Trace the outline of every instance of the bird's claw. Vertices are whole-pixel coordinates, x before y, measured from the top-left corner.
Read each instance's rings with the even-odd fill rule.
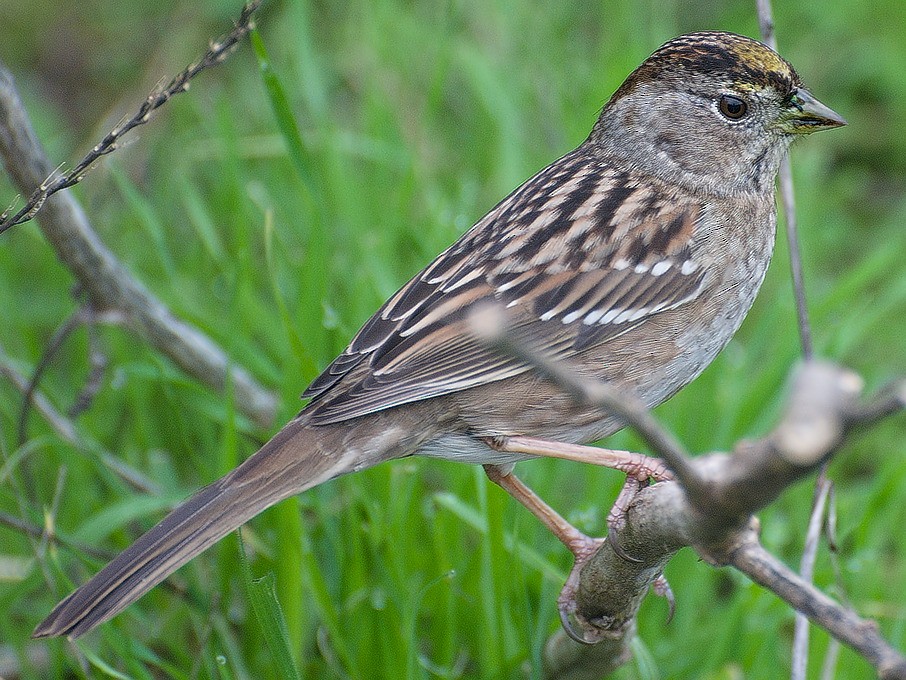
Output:
[[[562,626],[566,634],[573,640],[581,644],[591,645],[600,642],[605,637],[605,631],[590,622],[577,611],[576,597],[582,570],[606,540],[582,536],[581,540],[569,546],[574,556],[574,565],[564,585],[558,598],[558,609]]]
[[[665,576],[661,573],[652,584],[652,590],[657,596],[664,597],[667,601],[669,610],[666,625],[670,623],[674,617],[676,609],[676,602],[674,594]]]
[[[630,555],[622,548],[619,539],[620,533],[626,524],[626,515],[631,504],[640,490],[648,485],[647,478],[643,480],[629,476],[620,492],[611,509],[607,519],[608,529],[608,539],[615,554],[628,562],[641,563],[640,559]]]
[[[614,553],[625,561],[638,564],[643,561],[627,553],[622,547],[619,540],[619,529],[615,526],[611,525],[609,529],[607,539]]]
[[[568,637],[580,644],[591,645],[598,643],[603,639],[602,631],[591,624],[577,611],[576,595],[581,571],[590,556],[581,562],[578,558],[565,583],[558,598],[558,608],[561,624]]]

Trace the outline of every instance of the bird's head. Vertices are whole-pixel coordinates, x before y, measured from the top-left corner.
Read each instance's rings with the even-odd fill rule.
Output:
[[[684,35],[665,43],[629,75],[604,108],[588,142],[640,170],[669,181],[717,193],[772,190],[774,177],[791,142],[799,136],[844,125],[846,120],[816,99],[804,86],[794,68],[766,45],[747,37],[725,32],[707,32]]]

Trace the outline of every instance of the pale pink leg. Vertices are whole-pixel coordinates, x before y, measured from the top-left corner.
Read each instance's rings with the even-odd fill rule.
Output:
[[[576,630],[573,626],[571,617],[576,611],[575,595],[577,591],[581,570],[606,540],[588,537],[573,526],[513,474],[496,465],[485,465],[484,469],[489,479],[502,488],[534,514],[574,555],[574,565],[558,598],[558,607],[562,625],[569,636],[579,642],[586,643],[590,642],[583,633]]]
[[[590,557],[602,543],[604,539],[593,539],[579,531],[544,501],[532,490],[511,472],[506,472],[501,466],[493,465],[485,465],[484,469],[489,479],[506,491],[537,517],[578,559],[580,555]]]
[[[498,451],[525,454],[543,457],[549,457],[602,466],[621,471],[641,481],[651,478],[657,481],[673,480],[673,474],[660,459],[633,452],[558,442],[539,438],[520,436],[501,436],[484,439],[488,446]]]
[[[485,439],[486,443],[497,451],[555,458],[599,465],[624,472],[628,478],[608,517],[609,543],[616,554],[630,561],[639,561],[623,552],[618,543],[619,530],[625,523],[625,515],[634,497],[650,480],[661,481],[673,479],[673,475],[661,460],[638,453],[565,443],[525,436],[503,436]],[[605,541],[601,539],[590,538],[575,528],[505,467],[485,464],[484,468],[490,480],[505,490],[537,517],[574,554],[574,565],[558,599],[558,608],[564,629],[571,638],[581,643],[590,643],[598,641],[573,627],[572,619],[577,609],[575,598],[582,569]],[[672,592],[662,575],[654,585],[655,593],[667,597],[673,617],[674,602]]]

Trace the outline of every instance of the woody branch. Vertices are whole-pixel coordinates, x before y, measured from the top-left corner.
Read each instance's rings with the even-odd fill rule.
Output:
[[[217,390],[222,390],[231,381],[238,409],[261,426],[269,425],[276,411],[277,397],[262,386],[243,368],[234,364],[220,346],[195,327],[178,318],[141,283],[134,278],[100,239],[82,208],[72,195],[61,190],[79,182],[98,159],[116,149],[121,138],[131,129],[146,122],[154,111],[188,86],[190,80],[205,69],[222,62],[252,26],[251,17],[259,2],[252,2],[244,8],[240,21],[228,36],[214,43],[200,60],[186,69],[167,85],[152,92],[136,113],[110,133],[67,174],[55,172],[36,136],[8,69],[0,62],[0,156],[13,183],[30,199],[17,214],[0,216],[0,231],[36,216],[41,230],[61,261],[72,273],[99,311],[119,313],[128,327],[196,379]]]
[[[828,597],[773,556],[758,541],[758,521],[753,514],[770,504],[793,483],[817,471],[858,431],[906,408],[906,377],[872,399],[861,402],[862,380],[852,372],[829,363],[809,361],[794,372],[791,395],[780,423],[765,438],[737,443],[732,453],[714,453],[690,459],[673,437],[634,399],[603,384],[581,378],[564,365],[552,362],[528,347],[517,345],[507,336],[505,320],[485,317],[479,333],[501,351],[519,358],[583,402],[618,414],[643,437],[653,454],[667,461],[677,480],[658,483],[641,490],[630,505],[620,537],[620,548],[639,562],[623,560],[606,542],[582,571],[577,600],[577,612],[605,641],[593,646],[579,645],[559,630],[548,642],[545,655],[545,677],[578,679],[597,677],[627,661],[639,604],[665,565],[681,547],[689,546],[713,566],[732,566],[775,594],[864,657],[884,680],[906,679],[906,658],[884,639],[876,625]]]

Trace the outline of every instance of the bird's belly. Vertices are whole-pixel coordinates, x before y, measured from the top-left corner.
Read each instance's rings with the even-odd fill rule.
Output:
[[[509,453],[495,450],[486,445],[481,439],[472,434],[462,433],[447,433],[436,437],[424,445],[417,451],[418,455],[445,459],[464,463],[505,465],[531,459],[530,455]]]

